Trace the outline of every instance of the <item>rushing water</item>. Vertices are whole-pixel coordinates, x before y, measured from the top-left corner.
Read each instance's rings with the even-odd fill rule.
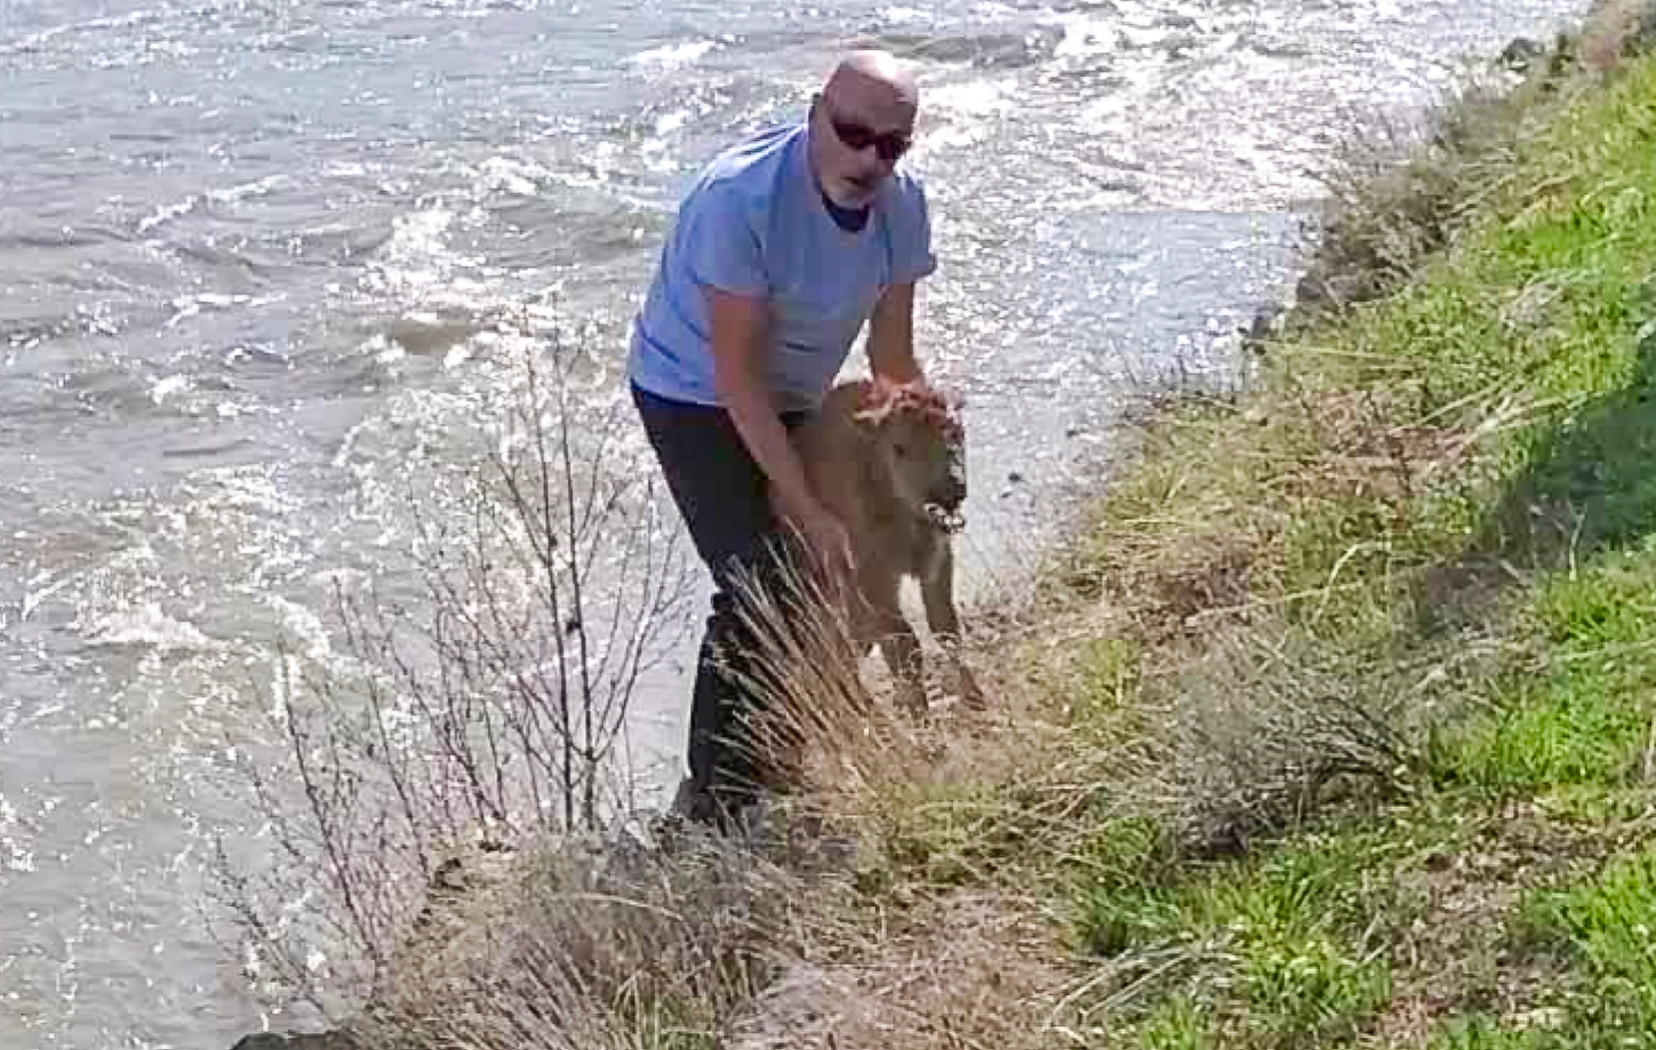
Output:
[[[930,180],[941,269],[922,294],[919,338],[934,371],[969,396],[974,494],[963,569],[969,587],[1052,522],[1045,508],[1073,474],[1094,461],[1125,384],[1165,366],[1221,367],[1230,332],[1287,277],[1296,204],[1321,192],[1312,176],[1349,111],[1405,107],[1432,97],[1463,54],[1549,31],[1579,7],[1565,0],[1092,0],[880,3],[840,0],[800,10],[755,0],[0,0],[0,1047],[221,1048],[261,1022],[234,963],[206,935],[197,906],[210,831],[243,815],[216,802],[221,739],[253,714],[246,699],[278,630],[315,638],[332,578],[390,575],[407,523],[396,488],[413,474],[440,480],[467,462],[506,373],[502,343],[537,338],[536,320],[582,324],[587,351],[613,366],[682,181],[736,131],[797,110],[842,46],[877,43],[917,59],[923,70],[923,136],[908,162]],[[652,746],[676,757],[683,721],[683,667],[667,670],[641,720]],[[513,337],[485,332],[503,315],[531,318]]]

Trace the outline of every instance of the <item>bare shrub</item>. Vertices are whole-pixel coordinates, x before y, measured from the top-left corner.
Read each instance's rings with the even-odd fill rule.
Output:
[[[669,822],[634,839],[577,847],[557,838],[540,837],[503,861],[494,855],[456,867],[457,891],[420,923],[387,987],[355,1029],[369,1045],[464,1050],[524,1050],[767,1045],[780,1029],[803,1040],[792,1013],[808,1000],[828,1011],[849,981],[890,980],[927,988],[927,1002],[917,1003],[895,984],[874,1010],[845,1013],[811,1038],[907,1029],[884,1046],[943,1046],[948,1031],[1019,1033],[1035,1012],[1021,1004],[1011,1017],[988,995],[1034,994],[1060,985],[1040,931],[1024,911],[1004,907],[971,939],[957,922],[947,934],[914,927],[891,931],[861,915],[852,858],[871,799],[894,798],[929,772],[925,733],[864,684],[837,605],[826,602],[814,576],[784,570],[782,593],[739,580],[735,603],[755,644],[745,659],[726,666],[764,696],[745,741],[772,792],[734,835],[719,838]],[[916,962],[916,952],[949,954],[943,971]],[[782,601],[805,603],[804,616],[783,620]],[[1006,954],[1016,942],[1021,956],[1014,967]]]
[[[1425,712],[1409,709],[1416,696],[1406,683],[1363,670],[1360,656],[1323,648],[1311,632],[1286,628],[1267,615],[1246,626],[1217,631],[1165,685],[1167,690],[1148,760],[1122,780],[1119,789],[1131,810],[1169,820],[1183,843],[1200,851],[1244,850],[1251,836],[1273,833],[1320,811],[1341,789],[1396,787],[1418,768]]]
[[[671,520],[654,497],[651,474],[618,462],[618,420],[579,403],[581,359],[567,344],[526,353],[507,415],[481,467],[462,478],[461,516],[431,516],[410,491],[417,601],[408,605],[370,590],[360,597],[336,591],[341,653],[282,654],[271,704],[278,737],[271,761],[243,747],[237,757],[266,830],[260,842],[219,842],[220,898],[236,922],[249,969],[272,996],[306,1002],[335,1023],[387,990],[398,968],[398,947],[446,876],[485,848],[549,836],[563,841],[592,832],[631,804],[626,718],[641,678],[678,639],[689,582]]]
[[[851,854],[872,800],[905,798],[904,786],[927,782],[941,737],[873,699],[845,651],[844,626],[822,604],[801,633],[782,632],[774,595],[750,591],[745,613],[761,644],[746,668],[773,703],[749,738],[782,794],[769,796],[742,835],[715,841],[668,823],[619,842],[593,827],[625,798],[598,776],[624,723],[625,700],[659,643],[681,594],[655,521],[640,518],[565,424],[568,373],[555,372],[548,394],[518,410],[515,432],[468,497],[468,516],[450,528],[417,513],[426,617],[373,595],[339,596],[347,660],[286,659],[276,700],[285,759],[280,768],[246,762],[277,856],[273,863],[239,863],[224,849],[225,899],[275,993],[307,1000],[364,1046],[473,1050],[720,1045],[725,1032],[765,1032],[755,997],[779,978],[862,958],[867,973],[889,972],[904,959],[856,913]],[[969,965],[975,995],[994,986],[997,943],[987,939]],[[594,566],[614,565],[600,590]]]
[[[1378,115],[1350,119],[1322,179],[1327,195],[1304,230],[1312,246],[1308,269],[1297,286],[1297,299],[1305,308],[1340,308],[1385,296],[1415,275],[1426,257],[1454,242],[1465,220],[1513,169],[1521,126],[1535,116],[1539,100],[1555,86],[1556,61],[1539,61],[1515,88],[1500,70],[1478,70],[1441,103],[1412,116]]]

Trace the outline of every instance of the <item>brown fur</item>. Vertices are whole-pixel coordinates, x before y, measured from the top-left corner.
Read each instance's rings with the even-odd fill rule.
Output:
[[[984,704],[982,693],[960,656],[960,624],[954,597],[952,535],[925,504],[933,500],[952,517],[966,496],[963,456],[964,432],[958,418],[958,403],[926,388],[854,380],[831,389],[815,417],[792,432],[813,495],[846,527],[857,566],[857,594],[840,597],[856,653],[865,654],[877,643],[897,685],[899,703],[916,713],[926,709],[922,659],[916,634],[899,606],[899,588],[905,575],[920,583],[928,627],[950,656],[960,699],[976,707]]]

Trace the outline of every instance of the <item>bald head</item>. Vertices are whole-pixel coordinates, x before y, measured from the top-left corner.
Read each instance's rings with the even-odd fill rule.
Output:
[[[811,154],[814,172],[825,193],[839,205],[855,208],[871,203],[881,182],[890,175],[912,136],[918,108],[918,86],[912,73],[889,52],[869,49],[849,52],[836,65],[823,86],[812,116]]]
[[[833,105],[853,108],[866,117],[872,109],[889,110],[893,116],[911,122],[918,105],[918,86],[912,73],[890,53],[882,50],[864,49],[847,53],[833,69],[822,89],[823,97]]]

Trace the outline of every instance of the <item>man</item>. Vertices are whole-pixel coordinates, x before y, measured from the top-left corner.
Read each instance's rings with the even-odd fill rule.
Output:
[[[884,51],[855,51],[842,59],[814,98],[805,119],[755,133],[712,159],[685,196],[634,329],[628,367],[635,404],[696,549],[712,574],[716,591],[699,653],[688,753],[690,776],[676,804],[695,820],[719,819],[751,800],[752,767],[740,753],[741,710],[756,700],[715,666],[720,655],[739,662],[745,639],[733,605],[732,574],[741,568],[765,580],[778,531],[767,493],[774,491],[790,526],[823,568],[839,574],[850,570],[847,531],[813,498],[786,436],[824,397],[865,321],[870,369],[877,376],[902,383],[923,378],[912,347],[914,284],[935,270],[926,197],[921,183],[895,167],[911,141],[919,101],[915,79]]]

